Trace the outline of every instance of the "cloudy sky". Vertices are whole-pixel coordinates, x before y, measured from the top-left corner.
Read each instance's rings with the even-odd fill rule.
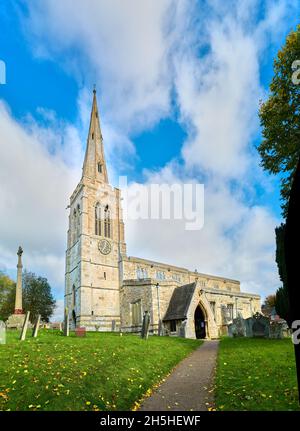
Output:
[[[88,128],[93,85],[96,84],[110,181],[117,186],[119,175],[127,175],[130,184],[160,184],[203,183],[205,188],[205,225],[200,231],[186,231],[181,221],[128,221],[126,232],[128,254],[171,263],[204,272],[240,279],[243,290],[267,296],[280,285],[274,260],[275,247],[274,228],[281,221],[278,179],[263,172],[259,165],[259,158],[255,148],[261,138],[257,113],[260,101],[266,98],[272,74],[272,63],[287,34],[296,27],[299,4],[298,0],[273,1],[120,0],[76,0],[12,1],[0,0],[0,59],[6,63],[6,84],[0,86],[0,268],[16,278],[16,253],[19,243],[24,247],[24,267],[48,278],[58,301],[57,319],[61,312],[64,287],[64,263],[69,197],[80,178]]]

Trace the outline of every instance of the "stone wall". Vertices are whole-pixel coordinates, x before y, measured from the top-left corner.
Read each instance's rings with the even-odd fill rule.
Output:
[[[190,271],[188,269],[171,265],[134,257],[128,257],[124,256],[122,264],[123,266],[123,280],[129,280],[136,279],[139,277],[147,279],[153,279],[160,283],[166,281],[177,283],[181,285],[187,284],[195,281],[199,282],[200,287],[204,288],[222,290],[233,292],[240,292],[240,282],[236,280]]]
[[[120,295],[121,299],[121,324],[122,330],[130,332],[139,332],[142,327],[132,327],[131,304],[141,299],[142,314],[147,309],[150,314],[150,331],[157,334],[159,318],[163,319],[167,310],[173,292],[181,283],[167,280],[159,282],[159,286],[157,290],[157,280],[149,278],[142,280],[124,280]],[[237,292],[228,291],[213,289],[203,289],[198,281],[197,286],[198,294],[193,297],[194,302],[189,309],[188,321],[186,323],[186,336],[189,338],[195,338],[194,321],[194,312],[200,301],[207,319],[208,337],[215,337],[221,334],[223,324],[221,310],[221,306],[227,306],[233,303],[233,318],[240,314],[246,318],[252,315],[250,309],[254,313],[260,310],[260,296]],[[177,322],[177,335],[180,335],[181,322]],[[211,302],[215,302],[215,311],[211,305]],[[168,322],[164,325],[170,330]]]

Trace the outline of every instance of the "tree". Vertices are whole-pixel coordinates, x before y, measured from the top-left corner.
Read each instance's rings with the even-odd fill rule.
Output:
[[[275,307],[276,311],[279,316],[287,321],[290,327],[289,310],[289,302],[288,291],[287,286],[281,286],[276,292],[275,303]]]
[[[285,44],[279,52],[274,62],[274,76],[270,85],[270,95],[266,102],[261,104],[259,114],[262,131],[263,139],[258,148],[259,153],[261,157],[261,166],[270,173],[280,175],[281,187],[281,195],[283,216],[285,217],[287,213],[287,208],[293,174],[297,165],[300,149],[300,84],[296,85],[292,79],[293,72],[292,67],[295,60],[300,60],[300,24],[296,30],[291,32],[288,36]]]
[[[270,315],[272,310],[275,306],[275,300],[276,296],[274,295],[268,295],[265,299],[263,306],[262,305],[263,313],[266,315]]]
[[[0,272],[0,320],[6,320],[13,311],[14,310],[15,294],[15,282],[7,275],[2,272]]]
[[[38,314],[41,314],[41,319],[46,322],[49,322],[49,319],[53,313],[56,303],[53,297],[51,292],[51,288],[46,278],[41,277],[34,274],[30,272],[24,271],[23,276],[23,308],[25,312],[30,310],[30,319],[33,323],[36,319]]]
[[[276,261],[278,269],[279,277],[283,284],[276,292],[275,307],[277,313],[280,317],[284,319],[290,324],[289,313],[289,301],[287,283],[287,277],[285,257],[284,239],[285,233],[285,228],[286,226],[283,222],[280,226],[275,228],[276,240]]]
[[[24,312],[30,311],[30,320],[32,323],[36,321],[37,315],[40,314],[43,321],[48,322],[55,308],[56,304],[51,292],[51,288],[46,278],[38,276],[30,272],[24,271],[22,279],[22,303]],[[0,319],[5,320],[14,312],[15,300],[15,282],[3,273],[0,273]]]

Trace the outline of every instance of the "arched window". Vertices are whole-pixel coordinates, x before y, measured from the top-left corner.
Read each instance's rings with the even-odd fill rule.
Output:
[[[95,235],[101,236],[102,232],[101,225],[101,207],[99,203],[97,203],[95,207]]]
[[[110,210],[108,206],[108,204],[105,208],[104,213],[104,236],[110,238],[112,233],[111,230],[111,219]]]

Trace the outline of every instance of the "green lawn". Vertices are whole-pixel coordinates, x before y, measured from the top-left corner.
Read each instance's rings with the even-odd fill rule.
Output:
[[[10,330],[7,335],[7,345],[0,345],[0,410],[128,410],[137,407],[136,402],[155,385],[163,379],[177,363],[201,344],[200,340],[189,340],[180,338],[151,336],[148,340],[143,340],[134,335],[123,335],[108,333],[88,333],[86,338],[76,338],[72,332],[69,337],[63,337],[58,331],[48,330],[41,330],[37,339],[29,338],[22,342],[18,341],[19,332]]]
[[[220,342],[216,378],[216,410],[299,410],[294,353],[294,348],[290,339],[279,340],[244,338],[223,338]]]

